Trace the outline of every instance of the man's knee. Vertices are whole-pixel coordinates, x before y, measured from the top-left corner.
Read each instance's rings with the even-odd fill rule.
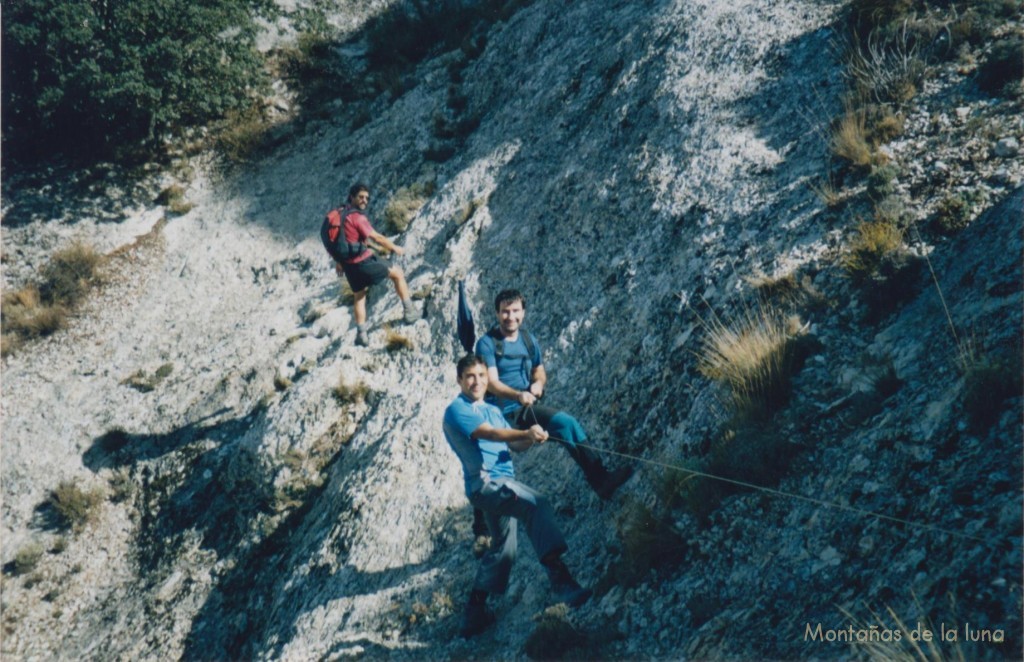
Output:
[[[388,273],[389,278],[394,281],[397,282],[404,278],[404,273],[401,268],[397,267],[391,267]]]

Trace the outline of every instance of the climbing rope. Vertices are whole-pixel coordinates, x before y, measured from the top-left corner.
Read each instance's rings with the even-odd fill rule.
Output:
[[[963,539],[990,544],[999,544],[998,542],[924,523],[876,512],[841,503],[788,492],[671,464],[578,442],[571,442],[549,435],[549,440],[571,446],[573,445],[590,450],[685,473],[727,483],[765,493],[773,496],[798,500],[824,507],[839,509],[859,515],[944,534]],[[540,424],[531,404],[528,408],[533,416],[535,424]]]

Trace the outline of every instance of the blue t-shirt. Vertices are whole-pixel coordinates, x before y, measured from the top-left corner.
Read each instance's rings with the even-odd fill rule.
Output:
[[[532,369],[543,364],[539,345],[531,333],[531,342],[529,348],[521,331],[514,343],[506,339],[503,342],[503,355],[500,360],[496,359],[495,340],[491,335],[485,335],[478,340],[475,352],[482,357],[489,368],[497,368],[499,380],[511,388],[522,391],[530,388]],[[521,407],[517,401],[498,397],[488,393],[485,400],[497,406],[506,414],[517,410]]]
[[[487,423],[493,427],[501,429],[510,427],[499,409],[485,402],[473,402],[461,393],[446,409],[443,420],[443,429],[446,439],[462,463],[467,496],[479,491],[487,481],[504,477],[513,478],[514,472],[511,455],[507,444],[488,440],[474,439],[471,434],[482,424]]]

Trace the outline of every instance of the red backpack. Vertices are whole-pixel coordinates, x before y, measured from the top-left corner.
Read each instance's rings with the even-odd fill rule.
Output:
[[[346,242],[343,230],[344,219],[352,209],[347,206],[331,210],[326,216],[323,222],[320,233],[322,242],[327,251],[336,262],[342,263],[356,258],[367,250],[367,246],[361,242]]]

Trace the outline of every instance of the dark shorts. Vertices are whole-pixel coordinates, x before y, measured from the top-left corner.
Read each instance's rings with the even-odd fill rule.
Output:
[[[342,267],[347,280],[353,292],[359,292],[370,286],[378,283],[387,278],[391,266],[386,260],[372,254],[369,258],[354,264],[343,263]]]

